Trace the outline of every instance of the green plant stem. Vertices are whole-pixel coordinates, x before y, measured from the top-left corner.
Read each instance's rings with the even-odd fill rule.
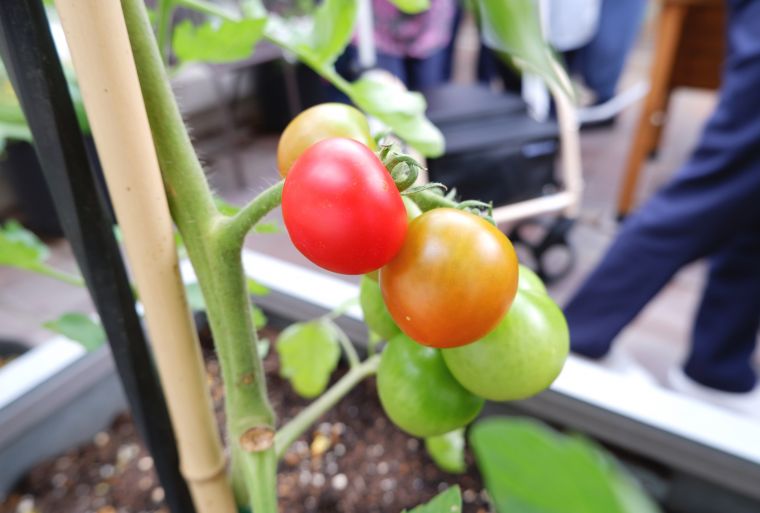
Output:
[[[216,210],[211,192],[186,130],[170,86],[142,0],[121,0],[148,116],[173,218],[182,236],[202,290],[224,380],[227,426],[232,451],[237,452],[249,492],[251,508],[257,513],[277,513],[276,462],[274,451],[275,415],[268,399],[262,363],[257,351],[257,339],[250,315],[250,305],[241,258],[242,241],[224,236],[227,219]]]
[[[171,26],[171,20],[174,6],[172,0],[158,0],[156,11],[156,36],[157,44],[162,60],[167,58],[168,54],[167,49],[167,45],[169,38],[169,34]]]
[[[24,267],[26,269],[34,272],[60,281],[74,286],[81,287],[85,286],[84,280],[81,276],[63,271],[44,265],[38,265],[40,266]]]
[[[262,218],[281,203],[284,180],[281,180],[261,193],[239,211],[235,216],[224,222],[221,228],[222,237],[228,239],[229,244],[242,244],[242,241],[248,233]]]
[[[277,433],[275,438],[276,454],[278,458],[283,457],[288,448],[316,421],[344,397],[359,383],[366,378],[376,373],[380,360],[380,355],[374,355],[352,369],[317,399],[281,428]]]
[[[437,208],[445,207],[454,208],[458,208],[458,203],[439,194],[427,190],[409,194],[408,197],[412,199],[420,208],[423,212]]]
[[[348,360],[350,368],[353,369],[360,365],[360,360],[356,350],[352,343],[348,337],[342,329],[336,325],[335,327],[336,335],[341,346]]]

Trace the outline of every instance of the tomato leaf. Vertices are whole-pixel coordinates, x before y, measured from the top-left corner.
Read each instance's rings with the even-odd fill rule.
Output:
[[[262,310],[258,307],[252,304],[251,309],[251,318],[255,329],[260,329],[266,326],[268,320],[266,316]]]
[[[358,107],[387,125],[394,133],[427,157],[436,157],[443,154],[445,145],[442,133],[425,116],[426,103],[424,97],[419,93],[406,90],[402,85],[380,79],[371,75],[367,75],[350,84],[347,93],[350,98]]]
[[[466,467],[464,457],[465,440],[464,435],[464,429],[458,429],[442,435],[433,437],[429,437],[425,439],[425,446],[428,453],[439,468],[449,473],[458,474],[464,473]]]
[[[270,293],[270,289],[264,285],[257,281],[252,278],[248,277],[246,280],[247,288],[249,295],[256,296],[265,296]]]
[[[416,14],[424,12],[430,8],[430,0],[390,0],[392,4],[405,14]]]
[[[536,513],[658,513],[658,509],[620,465],[600,449],[585,439],[562,435],[535,421],[522,419],[490,418],[479,422],[471,428],[469,438],[488,491],[497,511],[530,511]]]
[[[44,323],[43,327],[55,333],[62,335],[71,340],[79,343],[89,352],[101,347],[107,340],[105,332],[102,326],[99,322],[93,320],[87,315],[80,313],[65,313],[57,319]]]
[[[25,229],[22,225],[15,221],[11,220],[0,226],[0,265],[8,266],[27,269],[33,269],[42,266],[49,255],[47,247],[30,231]]]
[[[309,321],[311,322],[293,324],[284,330],[277,339],[276,349],[280,358],[280,375],[289,380],[297,393],[306,398],[311,398],[319,395],[325,390],[331,374],[336,367],[340,357],[340,348],[335,332],[328,323],[322,320]]]
[[[401,513],[461,513],[462,507],[461,492],[459,486],[454,485],[438,495],[429,502],[423,505],[418,506],[409,511],[405,510]]]
[[[513,63],[521,69],[541,76],[544,80],[557,86],[572,98],[575,94],[568,88],[569,80],[559,74],[564,73],[553,52],[543,36],[536,4],[533,0],[477,0],[476,5],[484,44],[497,52],[503,60]]]
[[[358,2],[354,0],[323,0],[314,12],[313,19],[313,25],[310,36],[311,47],[318,62],[324,64],[332,64],[343,51],[350,40],[356,19]]]
[[[173,48],[177,57],[181,62],[196,61],[202,61],[218,63],[235,61],[247,58],[252,54],[256,43],[261,39],[266,22],[266,18],[247,18],[239,21],[223,20],[212,20],[196,26],[189,20],[184,20],[175,28],[173,36]]]
[[[267,234],[280,233],[283,231],[281,226],[276,223],[257,223],[253,228],[254,233]]]

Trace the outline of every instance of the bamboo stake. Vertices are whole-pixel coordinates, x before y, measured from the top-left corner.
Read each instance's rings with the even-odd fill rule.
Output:
[[[62,22],[110,193],[124,237],[126,251],[144,306],[147,325],[178,442],[182,472],[188,482],[198,513],[233,513],[237,511],[226,473],[226,464],[211,406],[197,335],[191,319],[178,269],[178,262],[169,210],[120,3],[114,0],[55,0]]]

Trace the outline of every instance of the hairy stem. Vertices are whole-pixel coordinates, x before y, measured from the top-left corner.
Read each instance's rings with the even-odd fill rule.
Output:
[[[222,237],[226,239],[229,244],[236,244],[241,245],[244,238],[251,229],[267,214],[275,208],[280,205],[282,198],[282,192],[284,179],[262,192],[244,207],[233,217],[225,222],[221,228]]]
[[[352,390],[356,385],[369,376],[376,373],[380,360],[380,355],[375,355],[353,368],[316,400],[303,410],[278,431],[275,438],[276,456],[281,459],[291,444],[300,437],[308,428]]]
[[[256,513],[277,513],[276,470],[274,451],[274,434],[275,416],[267,396],[265,377],[261,360],[256,350],[257,345],[256,334],[249,314],[250,306],[241,259],[242,239],[236,240],[224,236],[225,217],[218,212],[202,168],[196,156],[172,92],[147,16],[143,0],[121,0],[150,124],[173,218],[182,236],[202,290],[224,380],[228,430],[233,451],[238,451],[250,497],[250,504]]]

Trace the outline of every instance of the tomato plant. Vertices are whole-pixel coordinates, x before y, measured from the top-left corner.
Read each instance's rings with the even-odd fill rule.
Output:
[[[391,317],[383,301],[379,283],[368,275],[362,277],[360,288],[360,294],[359,298],[364,317],[364,321],[369,329],[385,340],[392,338],[400,332],[400,330]]]
[[[466,425],[474,419],[484,404],[483,400],[469,392],[456,381],[444,363],[440,350],[419,345],[404,334],[399,334],[390,341],[382,354],[377,374],[378,394],[383,407],[387,414],[396,425],[412,435],[423,437],[441,435]]]
[[[569,351],[569,332],[562,312],[549,296],[521,289],[517,295],[511,308],[494,330],[473,344],[458,348],[443,350],[443,356],[449,369],[459,382],[471,392],[487,399],[497,401],[517,400],[527,398],[547,388],[559,374]]]
[[[398,255],[380,271],[381,290],[390,314],[402,331],[419,343],[435,347],[454,347],[473,342],[487,333],[496,325],[509,307],[516,293],[518,276],[517,257],[508,238],[495,227],[475,214],[450,208],[440,208],[427,212],[410,223],[405,243]]]
[[[291,121],[283,132],[277,147],[277,156],[278,168],[281,176],[285,177],[294,163],[303,152],[315,143],[325,139],[339,137],[353,139],[373,149],[377,146],[371,135],[366,117],[354,107],[339,103],[323,103],[310,108],[302,112]]]
[[[317,265],[331,271],[346,274],[363,274],[380,268],[393,258],[402,246],[407,229],[407,214],[400,194],[386,169],[374,153],[362,144],[349,139],[334,138],[321,141],[308,148],[296,161],[286,179],[282,194],[282,206],[284,221],[292,242],[300,252]]]

